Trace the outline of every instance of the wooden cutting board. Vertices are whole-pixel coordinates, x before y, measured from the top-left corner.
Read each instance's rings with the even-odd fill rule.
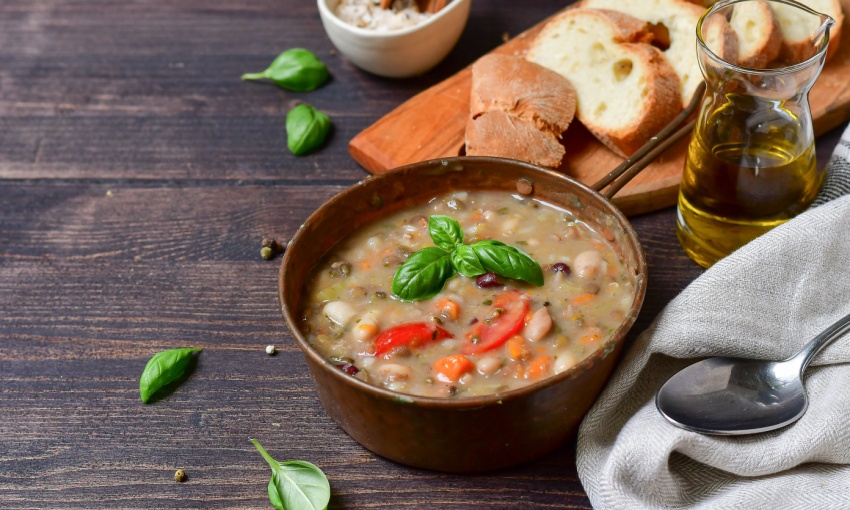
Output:
[[[471,68],[467,67],[451,77],[411,98],[352,139],[348,147],[353,158],[370,172],[379,173],[399,166],[429,159],[459,155],[464,145],[464,133],[469,111],[469,99],[471,83]],[[845,15],[841,47],[827,65],[810,93],[810,102],[816,135],[825,132],[850,118],[850,4],[850,0],[841,0]],[[675,204],[687,147],[686,139],[671,148],[618,193],[614,201],[626,214],[635,215]],[[587,184],[594,183],[622,161],[594,138],[579,122],[575,120],[563,136],[566,155],[559,170]],[[494,50],[493,53],[522,55],[533,38],[543,26],[544,21]]]

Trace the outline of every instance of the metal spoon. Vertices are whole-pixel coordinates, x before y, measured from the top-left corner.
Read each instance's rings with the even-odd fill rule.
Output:
[[[684,429],[707,434],[730,435],[754,434],[780,428],[796,421],[806,412],[808,401],[802,381],[803,372],[818,352],[850,329],[850,314],[828,328],[804,346],[800,352],[781,362],[724,357],[709,358],[684,368],[668,380],[656,394],[656,407],[668,421]]]

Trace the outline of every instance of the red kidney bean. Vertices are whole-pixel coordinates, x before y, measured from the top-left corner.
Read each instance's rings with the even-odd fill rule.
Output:
[[[484,274],[477,277],[476,281],[476,285],[480,288],[486,288],[493,287],[501,285],[495,273],[491,272],[488,272]]]

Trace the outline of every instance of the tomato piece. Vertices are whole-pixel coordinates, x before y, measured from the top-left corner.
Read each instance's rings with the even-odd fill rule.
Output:
[[[375,340],[376,356],[379,356],[387,352],[396,347],[403,346],[414,348],[426,343],[447,338],[452,338],[452,335],[444,329],[424,322],[417,323],[409,323],[396,326],[382,332]]]
[[[498,316],[488,321],[483,321],[476,323],[471,332],[467,336],[467,341],[462,350],[463,354],[472,355],[488,351],[501,346],[510,338],[520,332],[524,326],[524,320],[529,308],[529,299],[523,292],[516,290],[511,290],[497,296],[487,314],[491,315],[497,310],[502,310]],[[472,344],[472,337],[479,336],[479,341]]]

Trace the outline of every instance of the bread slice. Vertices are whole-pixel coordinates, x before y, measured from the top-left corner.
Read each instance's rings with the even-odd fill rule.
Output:
[[[491,54],[480,58],[472,67],[472,86],[470,100],[470,115],[466,130],[466,154],[473,156],[493,156],[517,159],[552,168],[558,168],[566,150],[559,141],[560,136],[568,127],[574,118],[576,107],[575,91],[569,80],[551,70],[515,56]]]
[[[582,7],[608,9],[622,12],[655,25],[663,25],[669,33],[670,45],[664,50],[664,54],[678,74],[681,81],[681,94],[683,107],[689,103],[696,89],[703,80],[696,56],[696,26],[705,8],[684,0],[583,0]],[[737,49],[737,45],[725,39],[735,37],[728,23],[718,22],[718,51],[724,53],[728,47]],[[723,60],[736,61],[736,54],[718,54]]]
[[[738,65],[751,68],[764,68],[778,57],[782,41],[782,34],[779,24],[769,2],[762,0],[747,0],[733,5],[733,10],[729,23],[736,35],[738,44],[737,59]]]
[[[727,62],[734,64],[739,64],[739,39],[737,34],[731,27],[725,16],[719,15],[708,17],[703,24],[702,29],[702,38],[709,50]]]
[[[629,156],[671,120],[681,109],[680,83],[676,72],[658,49],[646,43],[653,38],[646,23],[625,14],[607,10],[577,8],[562,12],[547,23],[530,46],[526,58],[556,71],[569,79],[575,85],[577,96],[577,118],[605,145],[620,156]]]
[[[469,117],[466,129],[466,154],[470,156],[493,156],[519,160],[554,169],[559,167],[565,153],[564,147],[552,132],[539,130],[532,124],[522,121],[506,112],[497,110],[480,114],[475,118]]]
[[[817,30],[820,25],[819,21],[816,17],[806,13],[795,7],[777,2],[771,2],[781,29],[783,41],[781,47],[780,56],[785,64],[790,64],[802,62],[814,56],[816,48],[812,45],[810,38]],[[799,2],[816,11],[831,16],[837,22],[830,30],[830,39],[826,59],[830,59],[838,49],[840,43],[844,18],[839,0],[798,0]]]

